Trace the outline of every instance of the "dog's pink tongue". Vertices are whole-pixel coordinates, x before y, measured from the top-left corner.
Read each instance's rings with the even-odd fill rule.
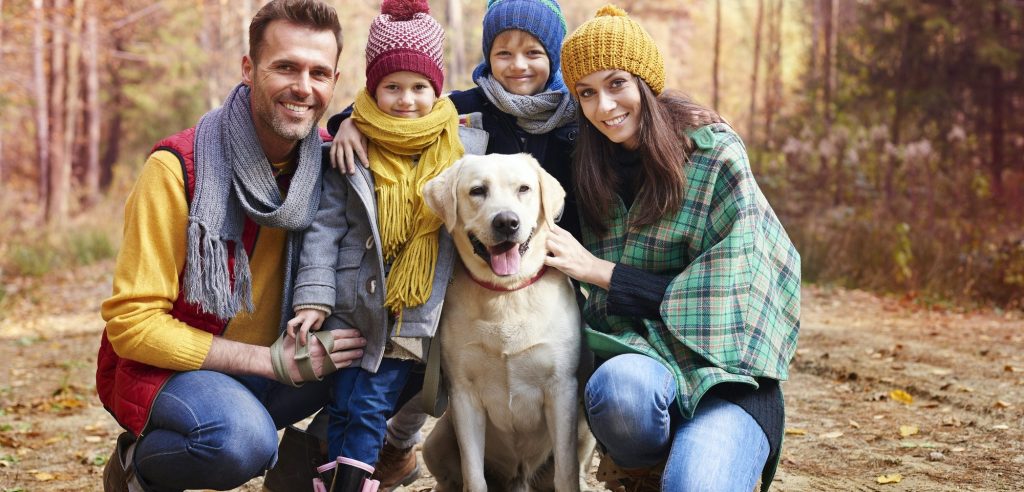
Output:
[[[520,256],[519,249],[515,243],[504,243],[489,249],[490,259],[490,265],[493,271],[496,275],[503,276],[512,275],[518,273],[520,266]]]

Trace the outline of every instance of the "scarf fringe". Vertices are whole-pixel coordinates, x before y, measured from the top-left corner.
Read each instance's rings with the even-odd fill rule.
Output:
[[[425,303],[430,297],[438,252],[438,244],[437,240],[438,230],[432,232],[434,241],[420,240],[410,241],[400,255],[397,256],[387,280],[389,285],[408,285],[407,289],[389,288],[385,299],[385,306],[395,312],[400,312],[403,307],[420,305]],[[422,279],[430,279],[430,282],[422,282]],[[430,236],[429,232],[423,236]]]
[[[252,296],[252,282],[248,256],[241,241],[235,241],[234,282],[234,289],[233,296],[237,304],[241,304],[243,308],[250,312],[254,312],[254,306]]]

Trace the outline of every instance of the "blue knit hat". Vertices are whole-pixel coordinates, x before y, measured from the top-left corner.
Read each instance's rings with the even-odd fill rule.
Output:
[[[560,70],[561,45],[567,31],[566,22],[559,5],[555,0],[488,0],[487,10],[483,20],[483,32],[482,36],[483,60],[474,70],[472,76],[474,81],[491,73],[489,55],[495,38],[504,31],[514,29],[526,32],[538,39],[543,46],[550,61],[550,75],[545,87],[555,90],[563,87]]]

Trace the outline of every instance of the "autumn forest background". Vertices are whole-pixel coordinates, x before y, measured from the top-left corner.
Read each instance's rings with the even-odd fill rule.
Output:
[[[667,58],[668,84],[717,109],[746,140],[756,177],[802,253],[804,280],[895,293],[928,305],[990,305],[1019,309],[1024,301],[1024,51],[1024,0],[619,0],[619,4],[651,32]],[[123,201],[151,145],[159,138],[190,126],[239,81],[240,59],[248,44],[246,27],[261,0],[0,0],[0,311],[1,319],[8,300],[48,273],[92,264],[117,254]],[[448,28],[447,88],[468,88],[470,71],[480,59],[480,26],[485,0],[433,0],[433,14]],[[379,8],[378,0],[336,0],[346,41],[340,64],[341,78],[330,112],[347,105],[364,81],[363,53],[368,24]],[[570,31],[590,17],[605,0],[563,0]]]

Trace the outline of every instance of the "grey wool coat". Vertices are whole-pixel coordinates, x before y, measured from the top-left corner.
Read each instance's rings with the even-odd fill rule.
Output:
[[[367,341],[361,363],[363,369],[376,373],[385,351],[385,346],[393,328],[385,305],[385,269],[377,220],[377,205],[372,173],[362,166],[356,166],[357,172],[351,176],[329,169],[324,174],[321,201],[314,221],[304,234],[294,293],[293,306],[312,305],[330,306],[333,310],[321,329],[357,328]],[[437,263],[430,298],[422,305],[404,309],[400,336],[421,339],[425,356],[427,345],[436,332],[447,286],[452,275],[456,252],[450,236],[443,226],[440,231]],[[481,129],[460,127],[458,132],[466,154],[483,154],[486,150],[488,134]],[[329,144],[325,144],[324,158],[329,159]]]

